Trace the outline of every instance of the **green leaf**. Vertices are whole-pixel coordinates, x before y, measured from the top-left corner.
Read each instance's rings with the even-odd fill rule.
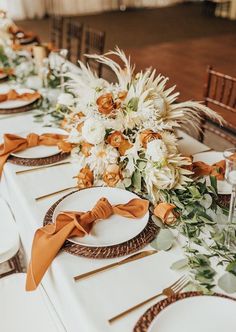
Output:
[[[161,229],[158,234],[156,238],[151,244],[156,250],[169,250],[172,246],[175,239],[172,233],[169,229]]]
[[[201,195],[198,189],[194,186],[190,186],[189,189],[190,193],[192,194],[193,198],[198,199],[202,198],[201,197]]]
[[[226,272],[227,271],[231,273],[236,276],[236,261],[232,261],[234,262],[229,263],[226,268]]]
[[[128,111],[132,111],[136,112],[138,110],[138,106],[139,98],[137,97],[133,97],[133,99],[132,97],[128,103],[127,107]]]
[[[213,187],[215,192],[217,193],[217,180],[215,176],[210,176],[210,179],[211,187]]]
[[[136,190],[141,191],[141,182],[142,178],[141,174],[139,170],[136,170],[133,175],[132,178],[132,183]]]
[[[175,262],[171,265],[171,269],[174,270],[178,271],[179,270],[185,269],[188,265],[189,260],[187,259],[189,258],[185,258],[180,260],[179,260]]]
[[[220,277],[218,281],[218,286],[224,291],[228,293],[232,293],[236,292],[236,276],[234,274],[227,272]]]
[[[205,194],[200,202],[201,205],[206,209],[210,208],[210,205],[211,207],[213,201],[211,195],[207,194]]]

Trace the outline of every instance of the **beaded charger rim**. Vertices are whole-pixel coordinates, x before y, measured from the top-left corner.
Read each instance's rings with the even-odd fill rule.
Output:
[[[135,252],[141,249],[153,241],[159,231],[159,227],[153,222],[151,218],[152,214],[150,214],[148,222],[146,226],[138,235],[131,239],[125,242],[116,245],[100,247],[90,247],[74,243],[67,240],[62,248],[62,250],[73,255],[86,257],[88,258],[101,259],[114,258],[124,256]],[[79,190],[76,190],[64,196],[53,204],[47,212],[44,218],[43,224],[45,225],[53,223],[52,219],[54,211],[58,204],[67,197],[71,195]],[[80,190],[85,190],[86,188]]]
[[[148,332],[148,330],[152,322],[161,311],[173,303],[186,298],[205,295],[201,292],[184,292],[166,298],[160,301],[147,310],[139,319],[135,326],[133,330],[133,332]],[[236,301],[236,299],[232,297],[223,294],[215,293],[212,295],[207,295],[210,296],[214,296],[226,298],[231,300]]]
[[[24,166],[44,166],[56,163],[61,161],[69,157],[70,153],[64,153],[60,152],[52,156],[41,158],[33,158],[35,159],[27,158],[23,158],[12,156],[9,157],[8,160],[10,162],[17,165]]]
[[[29,104],[28,104],[25,106],[15,108],[5,109],[1,109],[0,107],[0,114],[7,114],[9,115],[19,113],[27,112],[32,110],[33,108],[38,102],[42,97],[40,97],[34,100]]]

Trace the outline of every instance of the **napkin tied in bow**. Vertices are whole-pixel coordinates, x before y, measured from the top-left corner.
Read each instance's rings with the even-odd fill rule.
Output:
[[[25,149],[33,147],[40,145],[51,146],[57,146],[61,141],[62,140],[66,138],[67,136],[59,134],[46,134],[38,135],[34,133],[30,133],[26,138],[23,138],[19,136],[12,134],[5,134],[3,138],[4,142],[0,145],[0,176],[1,176],[3,168],[3,167],[9,156],[12,153],[25,150]]]
[[[133,199],[127,203],[112,206],[106,198],[100,198],[92,210],[85,212],[68,211],[62,212],[58,215],[54,224],[49,224],[38,229],[35,234],[32,246],[31,259],[27,273],[26,290],[30,291],[36,289],[51,263],[63,245],[67,238],[75,236],[82,237],[89,234],[94,224],[99,220],[104,219],[108,219],[111,215],[116,214],[128,218],[141,218],[147,213],[149,204],[148,200],[138,199]]]
[[[18,100],[31,101],[38,99],[40,96],[41,95],[37,92],[30,93],[28,92],[20,94],[15,90],[13,89],[8,92],[3,94],[0,94],[0,102],[2,102],[12,100]]]

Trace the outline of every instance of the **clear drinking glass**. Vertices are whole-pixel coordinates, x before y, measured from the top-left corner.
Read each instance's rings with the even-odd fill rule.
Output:
[[[235,227],[236,225],[232,222],[234,222],[234,216],[236,197],[236,148],[232,148],[224,151],[224,156],[226,163],[225,178],[226,180],[232,187],[231,195],[229,212],[228,219],[228,224],[226,236],[226,245],[230,250],[231,244],[231,240],[236,228]]]

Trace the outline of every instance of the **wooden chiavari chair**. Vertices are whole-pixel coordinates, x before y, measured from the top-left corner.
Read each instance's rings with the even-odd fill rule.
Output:
[[[220,13],[220,15],[225,12],[228,13],[230,9],[231,4],[231,0],[205,0],[203,4],[204,6],[203,8],[205,13],[208,15],[215,15],[216,7],[219,15]]]
[[[78,60],[81,60],[82,43],[83,37],[83,24],[71,21],[70,20],[67,24],[67,29],[66,34],[67,32],[66,40],[68,52],[68,59],[72,62],[77,63]]]
[[[236,135],[236,125],[230,123],[230,120],[227,121],[227,117],[234,117],[236,113],[236,78],[216,71],[210,66],[207,69],[207,80],[204,89],[204,97],[205,105],[210,107],[215,110],[220,112],[222,116],[226,119],[226,122],[223,127],[223,131],[217,130],[218,124],[209,119],[205,119],[202,123],[202,132],[200,135],[200,140],[203,141],[204,139],[204,134],[206,129],[212,132],[228,141],[233,144],[236,144],[236,138],[233,140],[232,136]],[[215,127],[208,126],[211,122]]]
[[[88,27],[86,28],[85,29],[85,40],[84,53],[87,54],[94,54],[94,53],[98,54],[102,54],[104,53],[105,43],[105,32],[99,31]],[[95,71],[100,78],[102,74],[102,64],[95,61],[95,60],[85,57],[85,63],[89,64],[90,68]]]
[[[58,15],[54,15],[52,16],[51,33],[51,41],[54,47],[60,49],[63,47],[64,29],[64,17]]]

